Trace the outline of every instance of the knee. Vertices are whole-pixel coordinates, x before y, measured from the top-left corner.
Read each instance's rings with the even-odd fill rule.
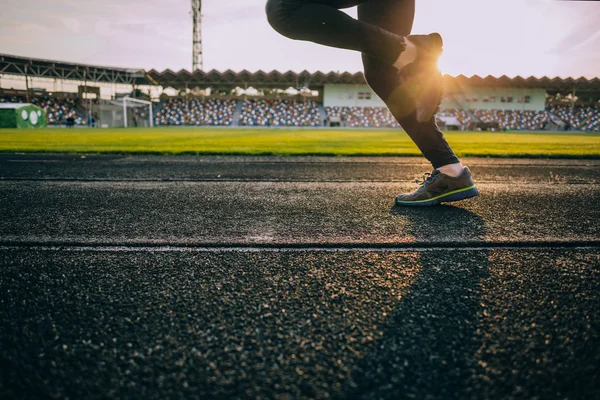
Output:
[[[300,34],[294,27],[295,25],[291,13],[296,10],[292,5],[287,4],[285,0],[268,0],[266,6],[266,15],[269,23],[273,29],[282,35],[291,39],[301,39]]]
[[[283,0],[268,0],[265,8],[267,19],[272,28],[279,33],[287,37],[286,20],[287,13],[283,5]]]

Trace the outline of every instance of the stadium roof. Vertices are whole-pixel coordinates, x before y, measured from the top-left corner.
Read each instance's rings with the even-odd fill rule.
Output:
[[[327,84],[365,84],[363,73],[316,72],[312,73],[305,71],[298,73],[290,71],[284,72],[275,71],[267,72],[262,71],[252,72],[246,71],[236,72],[229,70],[222,72],[216,70],[191,72],[183,69],[175,72],[168,69],[160,72],[153,69],[149,71],[97,66],[29,58],[0,54],[0,74],[11,74],[24,76],[105,83],[113,83],[137,85],[156,85],[178,89],[200,87],[211,87],[219,89],[229,89],[237,87],[276,88],[286,89],[290,87],[318,89]],[[449,90],[472,87],[506,87],[541,88],[550,91],[571,91],[600,92],[600,79],[531,77],[525,78],[519,76],[512,78],[506,76],[496,77],[491,76],[483,77],[476,76],[468,77],[461,75],[454,77],[448,75],[444,77],[446,86]]]
[[[261,88],[266,87],[274,87],[283,88],[294,87],[299,88],[303,87],[316,88],[322,87],[326,84],[365,84],[363,73],[333,72],[328,73],[318,72],[312,73],[305,71],[298,73],[290,71],[284,73],[277,71],[268,72],[260,71],[256,72],[242,71],[237,73],[230,70],[223,72],[213,70],[208,72],[200,71],[190,72],[186,70],[175,72],[168,70],[160,72],[151,69],[148,74],[163,86],[178,88],[193,87],[197,86],[204,87],[239,87],[249,86]],[[519,76],[512,78],[505,76],[498,77],[488,76],[483,78],[476,75],[469,77],[462,75],[455,77],[445,74],[445,84],[449,87],[507,87],[542,88],[552,90],[569,90],[600,91],[600,79],[572,78],[540,78],[532,77],[524,78]]]
[[[152,80],[144,70],[128,69],[87,65],[56,61],[28,58],[16,56],[0,54],[0,74],[8,74],[44,78],[85,81],[101,83],[133,84],[138,85],[152,85],[157,83]]]

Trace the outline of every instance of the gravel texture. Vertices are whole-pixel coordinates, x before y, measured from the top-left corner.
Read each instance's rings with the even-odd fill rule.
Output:
[[[0,350],[1,366],[0,398],[54,397],[63,398],[343,398],[387,399],[508,398],[592,399],[600,395],[600,252],[596,250],[502,250],[467,250],[411,252],[322,252],[300,251],[268,252],[128,252],[4,250],[0,252]]]
[[[78,398],[377,399],[600,399],[600,161],[467,159],[482,195],[454,205],[419,210],[393,207],[394,194],[416,188],[409,180],[428,169],[421,159],[403,158],[145,157],[31,155],[0,155],[0,399]]]

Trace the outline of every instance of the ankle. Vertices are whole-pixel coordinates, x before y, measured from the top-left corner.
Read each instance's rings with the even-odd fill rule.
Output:
[[[464,166],[459,162],[460,163],[449,164],[435,169],[446,175],[451,177],[455,177],[459,176],[463,172]]]

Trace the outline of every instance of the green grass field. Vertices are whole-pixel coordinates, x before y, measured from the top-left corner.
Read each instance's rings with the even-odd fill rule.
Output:
[[[102,153],[201,154],[288,155],[330,155],[343,156],[370,155],[416,155],[421,154],[404,131],[392,130],[334,130],[312,129],[241,129],[179,128],[133,128],[129,129],[53,129],[28,130],[0,129],[0,152]],[[600,134],[559,133],[502,133],[480,132],[450,132],[445,135],[458,156],[533,157],[600,158]]]

